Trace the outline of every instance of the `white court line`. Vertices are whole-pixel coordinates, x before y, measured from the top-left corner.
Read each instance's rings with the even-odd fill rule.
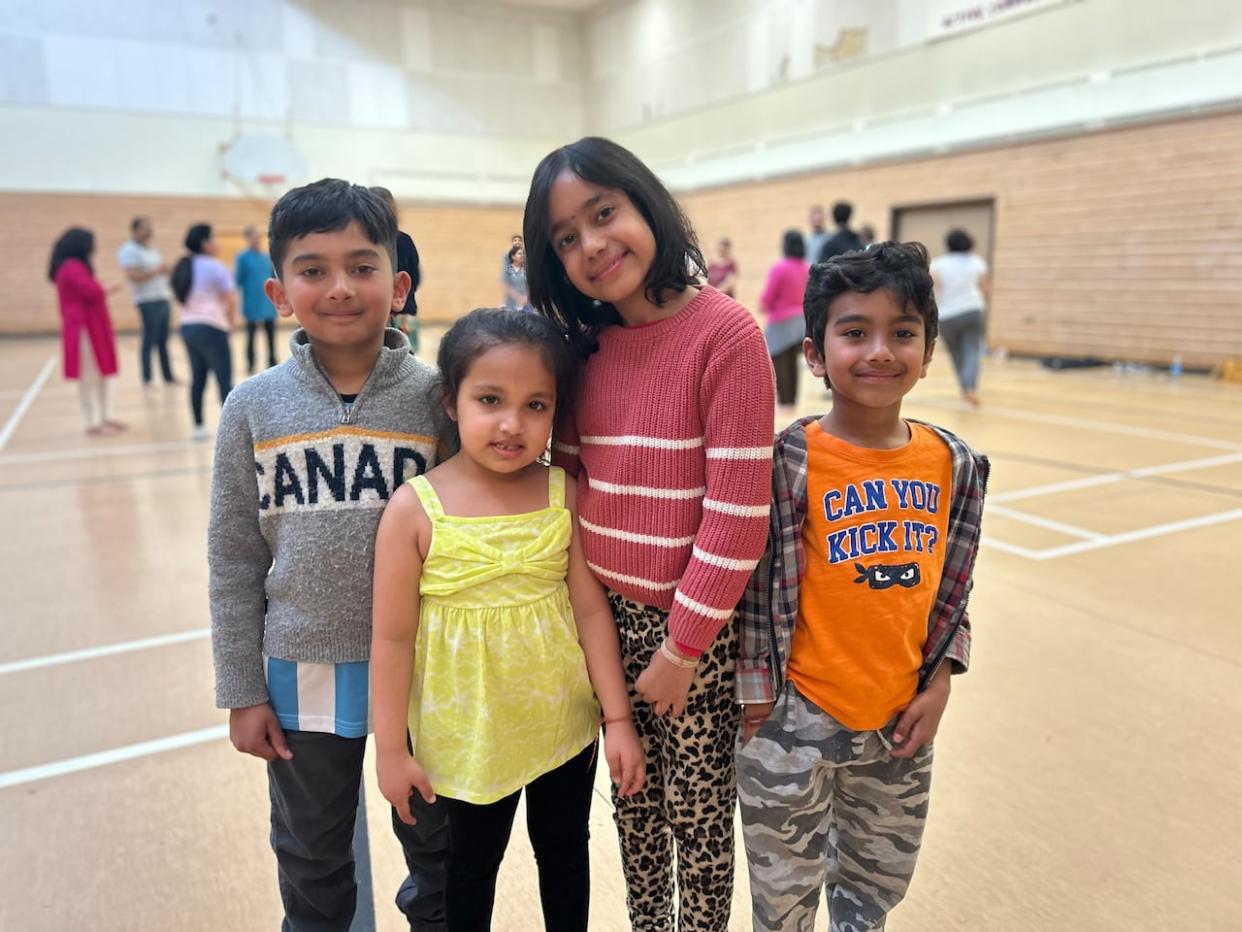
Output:
[[[1242,519],[1242,509],[1235,510],[1149,527],[1104,538],[1100,540],[1084,541],[1040,551],[1035,559],[1041,561],[1122,544],[1166,535],[1190,529],[1224,523],[1230,521]]]
[[[204,449],[210,451],[214,446],[210,443],[198,443],[188,440],[119,446],[106,446],[70,449],[58,451],[50,451],[0,455],[0,465],[6,465],[117,456],[123,456],[133,454],[173,452],[191,449]]]
[[[1139,427],[1106,421],[1101,421],[1029,411],[1001,406],[986,405],[976,413],[1001,416],[1019,420],[1141,437],[1149,439],[1187,444],[1232,451],[1242,451],[1242,443],[1232,442],[1219,439]],[[918,403],[926,406],[952,410],[977,411],[958,401],[949,402],[922,398]]]
[[[22,769],[0,773],[0,789],[37,781],[95,768],[220,739],[228,736],[228,725],[221,725],[78,757]]]
[[[989,504],[1006,502],[1061,492],[1093,487],[1118,482],[1127,479],[1189,471],[1242,462],[1242,452],[1217,456],[1177,462],[1085,477],[989,495],[987,500]]]
[[[54,356],[49,358],[32,384],[23,395],[14,411],[0,432],[0,451],[4,448],[13,433],[27,410],[57,365],[58,357]]]
[[[988,505],[986,509],[991,515],[997,515],[1064,534],[1089,540],[1099,540],[1106,539],[1107,535],[1060,522],[997,505]]]
[[[30,670],[156,647],[196,640],[209,636],[210,628],[201,628],[169,635],[159,636],[116,643],[78,650],[8,662],[0,664],[0,675],[22,672]]]
[[[984,536],[980,540],[981,546],[988,547],[1032,560],[1036,560],[1040,559],[1039,552],[1000,540]]]

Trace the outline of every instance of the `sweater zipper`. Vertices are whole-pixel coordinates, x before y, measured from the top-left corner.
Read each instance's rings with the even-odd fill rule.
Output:
[[[326,373],[312,353],[311,355],[315,368],[327,389],[336,400],[341,410],[340,423],[344,425],[351,424],[364,394],[368,389],[375,375],[374,366],[363,387],[356,396],[353,404],[348,404],[341,399],[340,394],[332,384]]]

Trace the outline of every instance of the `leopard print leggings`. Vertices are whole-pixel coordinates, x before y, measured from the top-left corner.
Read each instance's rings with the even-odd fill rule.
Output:
[[[690,690],[685,713],[680,718],[654,717],[650,706],[637,696],[634,685],[667,634],[668,612],[608,593],[620,632],[622,657],[636,727],[647,757],[646,785],[640,793],[626,798],[613,797],[627,888],[627,903],[633,932],[727,932],[734,878],[734,813],[736,798],[734,747],[739,718],[734,698],[734,677],[737,649],[736,622],[727,623],[701,660]],[[680,903],[674,924],[674,846]]]

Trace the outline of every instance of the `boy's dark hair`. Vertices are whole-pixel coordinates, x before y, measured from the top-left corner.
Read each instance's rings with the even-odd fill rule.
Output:
[[[437,358],[446,400],[455,401],[462,382],[474,360],[493,347],[510,344],[524,344],[538,349],[554,378],[556,389],[556,404],[555,419],[557,423],[570,411],[577,382],[578,366],[577,357],[565,335],[550,319],[539,315],[500,308],[477,308],[456,321],[440,341]]]
[[[185,303],[192,288],[193,278],[193,256],[203,253],[203,246],[212,236],[212,227],[204,222],[190,226],[183,242],[190,254],[180,258],[173,268],[170,278],[170,284],[174,294],[180,303]]]
[[[291,190],[280,198],[272,210],[268,232],[270,257],[277,277],[283,279],[283,264],[291,241],[315,233],[337,232],[355,221],[361,226],[368,240],[385,250],[395,271],[397,266],[396,253],[397,221],[392,209],[378,196],[367,188],[338,179],[327,178]]]
[[[50,258],[48,277],[53,282],[60,267],[67,259],[77,259],[83,262],[94,275],[90,260],[94,245],[94,237],[92,231],[79,227],[71,227],[64,232],[54,244]]]
[[[850,203],[843,201],[836,202],[832,209],[833,220],[839,225],[844,225],[848,223],[852,215],[853,208]]]
[[[969,253],[973,248],[974,244],[973,240],[967,232],[959,228],[956,228],[949,231],[946,237],[945,241],[947,249],[951,252]]]
[[[531,305],[564,326],[578,351],[587,356],[599,347],[594,337],[601,327],[622,322],[614,306],[595,301],[579,292],[569,280],[550,239],[549,197],[556,178],[567,170],[591,184],[624,192],[649,226],[655,242],[654,258],[643,285],[647,299],[661,307],[665,301],[664,292],[678,292],[699,283],[706,274],[706,265],[691,224],[673,196],[651,170],[626,148],[602,137],[586,137],[549,153],[535,169],[525,209],[523,231],[527,257],[527,279]]]
[[[800,231],[796,229],[790,229],[783,232],[782,253],[785,258],[805,258],[806,252],[805,240]]]
[[[130,225],[131,234],[137,231],[144,223],[148,222],[148,218],[143,215],[139,215],[132,218]]]
[[[930,348],[938,336],[938,311],[934,296],[927,249],[919,242],[899,243],[889,241],[875,246],[868,250],[846,253],[812,266],[804,296],[804,313],[807,336],[811,338],[818,352],[823,355],[830,304],[844,293],[869,293],[886,288],[904,308],[913,307],[924,322],[926,347]]]

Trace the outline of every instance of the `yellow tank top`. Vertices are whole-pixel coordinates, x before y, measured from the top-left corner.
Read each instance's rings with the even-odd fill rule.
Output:
[[[556,467],[549,469],[549,505],[542,510],[516,515],[472,517],[447,516],[431,484],[422,475],[409,480],[432,524],[432,538],[420,580],[421,605],[409,715],[415,757],[426,770],[436,794],[477,804],[495,803],[580,753],[597,736],[600,710],[587,674],[566,584],[572,517],[564,505],[564,472]]]

